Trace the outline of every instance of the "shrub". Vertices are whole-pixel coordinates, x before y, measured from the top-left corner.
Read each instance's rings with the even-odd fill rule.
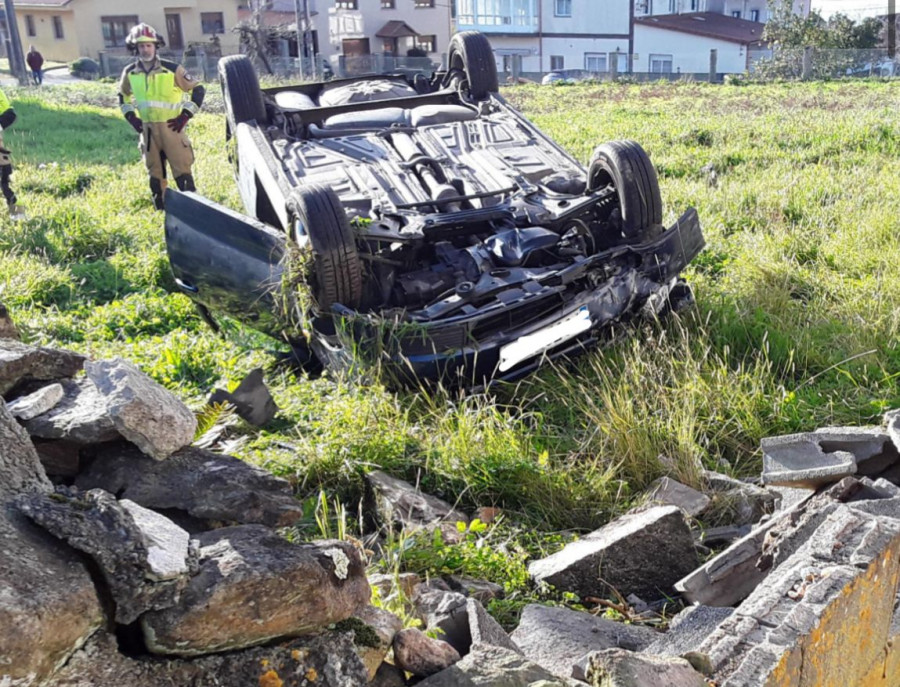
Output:
[[[94,60],[88,57],[82,57],[73,61],[69,66],[70,73],[75,76],[91,79],[100,73],[100,65]]]

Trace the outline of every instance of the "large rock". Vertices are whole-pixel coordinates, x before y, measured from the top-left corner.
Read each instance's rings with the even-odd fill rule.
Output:
[[[145,614],[141,620],[148,648],[156,653],[190,656],[236,649],[261,644],[277,638],[297,636],[322,630],[327,626],[350,617],[369,602],[370,590],[359,551],[348,542],[324,541],[307,544],[292,544],[264,526],[246,525],[215,530],[200,535],[200,571],[190,581],[177,607]]]
[[[5,403],[0,400],[0,505],[5,504],[18,494],[24,492],[52,492],[52,486],[41,465],[36,451],[28,435],[11,415]]]
[[[239,523],[244,524],[258,523],[277,527],[291,525],[303,516],[302,508],[293,496],[290,484],[266,471],[233,457],[191,447],[180,450],[164,461],[151,460],[133,447],[111,446],[101,450],[88,469],[78,476],[75,485],[84,490],[100,488],[154,510],[180,510],[211,525]]]
[[[99,628],[107,622],[90,575],[76,552],[37,527],[18,514],[0,507],[0,684],[27,687],[38,685],[53,672]],[[11,683],[4,682],[4,678],[12,679]]]
[[[403,621],[392,613],[369,604],[357,612],[354,617],[340,624],[338,629],[342,629],[345,624],[350,626],[354,633],[357,652],[367,668],[369,679],[373,680],[385,656],[390,649],[395,635],[403,629]]]
[[[462,655],[468,652],[471,641],[468,617],[466,609],[467,601],[466,597],[460,593],[435,588],[430,585],[420,585],[413,599],[417,615],[423,623],[425,629],[440,632],[440,637],[451,645]]]
[[[708,683],[703,675],[695,671],[689,662],[679,658],[647,656],[620,649],[607,649],[591,654],[586,674],[589,684],[599,687],[684,687],[707,687]]]
[[[14,417],[21,420],[29,420],[50,410],[60,402],[64,395],[63,385],[57,382],[42,387],[31,393],[9,402],[9,410]]]
[[[131,624],[145,611],[170,607],[177,601],[179,592],[187,583],[189,547],[189,535],[172,523],[168,522],[168,551],[156,545],[152,557],[149,541],[160,543],[164,536],[158,521],[138,512],[139,520],[155,530],[142,529],[131,514],[109,493],[99,489],[80,494],[74,489],[60,487],[51,495],[39,494],[21,495],[16,501],[18,508],[31,519],[71,546],[89,555],[97,564],[115,603],[115,621],[122,624]]]
[[[600,618],[588,613],[557,607],[529,604],[523,612],[518,626],[509,637],[528,659],[538,664],[555,675],[566,678],[572,675],[573,667],[584,654],[608,648],[622,648],[635,651],[643,649],[658,637],[659,633],[651,629],[636,625],[629,625]]]
[[[634,594],[646,600],[657,599],[669,593],[676,581],[693,570],[699,564],[692,535],[680,509],[673,506],[659,506],[635,513],[629,513],[575,542],[569,544],[557,553],[529,564],[529,573],[536,582],[546,582],[561,591],[572,591],[583,597],[604,597],[613,589],[623,596]]]
[[[417,687],[569,687],[580,683],[553,675],[547,670],[512,651],[487,644],[478,644],[473,647],[471,652],[460,661],[446,669],[417,683]]]
[[[365,687],[368,681],[365,668],[354,651],[352,633],[330,632],[313,637],[303,637],[272,645],[193,659],[131,658],[119,652],[115,636],[99,631],[54,677],[51,687],[91,687],[121,685],[140,687],[206,686],[228,687]]]
[[[712,607],[699,605],[687,607],[672,619],[666,632],[662,634],[643,650],[646,653],[656,655],[681,656],[690,652],[696,652],[709,635],[714,631],[717,626],[732,615],[734,609],[729,607]]]
[[[381,523],[409,531],[431,526],[441,526],[442,531],[452,539],[456,531],[456,522],[468,523],[468,517],[439,498],[423,493],[409,483],[391,476],[381,471],[374,471],[365,475],[375,502],[375,511]]]
[[[430,638],[423,632],[417,628],[407,628],[397,633],[393,640],[393,649],[395,661],[399,667],[417,677],[427,677],[441,671],[460,660],[460,655],[451,645],[444,641]]]
[[[185,404],[130,363],[120,358],[111,360],[85,363],[85,369],[88,377],[107,401],[109,414],[114,425],[121,435],[136,445],[146,454],[159,460],[163,459],[192,442],[198,424],[195,416]]]
[[[82,370],[85,360],[84,356],[68,351],[31,346],[9,338],[1,338],[0,343],[0,394],[5,394],[21,382],[34,380],[55,381],[70,378]]]
[[[66,380],[61,383],[64,393],[63,397],[52,409],[25,422],[24,426],[32,437],[43,439],[64,440],[84,445],[98,443],[118,439],[120,435],[108,413],[108,407],[106,399],[100,395],[93,383],[89,379],[81,378],[77,380]]]

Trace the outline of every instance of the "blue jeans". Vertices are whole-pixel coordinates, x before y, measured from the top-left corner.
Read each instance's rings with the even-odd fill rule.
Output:
[[[34,81],[37,86],[42,84],[42,69],[36,69],[32,70],[32,74]]]

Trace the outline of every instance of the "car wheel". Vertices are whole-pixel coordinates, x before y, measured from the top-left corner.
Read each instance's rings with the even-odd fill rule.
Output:
[[[499,90],[498,76],[494,55],[489,41],[482,33],[475,31],[465,31],[456,34],[452,37],[448,51],[448,71],[460,71],[465,73],[468,83],[468,91],[474,99],[481,100],[487,98],[488,94]]]
[[[291,191],[287,204],[287,209],[292,218],[290,229],[291,239],[311,258],[305,269],[305,277],[310,287],[310,293],[320,310],[327,311],[332,304],[339,303],[350,308],[357,308],[362,299],[362,268],[353,233],[336,193],[332,189],[313,185]]]
[[[232,55],[220,59],[218,65],[218,72],[227,114],[227,124],[229,132],[233,133],[237,124],[254,120],[259,124],[266,124],[267,119],[265,106],[255,69],[246,55]]]
[[[587,185],[587,192],[592,192],[612,184],[617,193],[622,233],[627,239],[646,239],[662,222],[662,202],[656,170],[643,148],[635,141],[621,140],[603,144],[596,148],[590,161]]]

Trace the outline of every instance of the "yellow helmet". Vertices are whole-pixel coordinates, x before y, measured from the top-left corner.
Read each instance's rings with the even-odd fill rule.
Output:
[[[165,46],[165,42],[153,27],[145,23],[140,23],[131,28],[125,42],[127,47],[136,50],[138,43],[154,43],[159,47]]]

